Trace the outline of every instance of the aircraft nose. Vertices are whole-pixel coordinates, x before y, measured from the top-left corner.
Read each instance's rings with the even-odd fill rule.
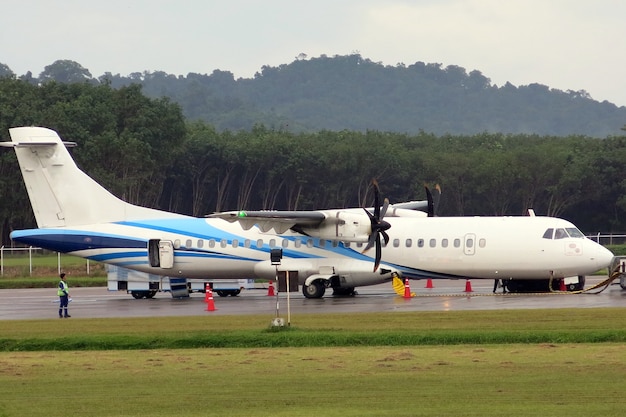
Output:
[[[608,268],[609,267],[614,256],[614,254],[603,246],[599,244],[594,242],[596,246],[594,257],[598,269]]]

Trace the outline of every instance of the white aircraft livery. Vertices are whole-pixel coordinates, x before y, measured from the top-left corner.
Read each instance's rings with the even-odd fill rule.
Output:
[[[433,199],[429,192],[427,201],[390,204],[386,199],[381,206],[376,186],[374,207],[307,211],[239,211],[213,214],[203,219],[129,204],[111,194],[77,167],[66,147],[75,144],[63,141],[55,131],[40,127],[19,127],[10,129],[11,142],[0,143],[15,150],[37,224],[37,229],[13,231],[10,237],[17,242],[153,274],[194,279],[275,278],[278,271],[296,277],[306,298],[320,298],[329,287],[338,295],[353,294],[356,287],[391,281],[395,276],[412,279],[465,279],[474,278],[506,280],[510,290],[523,290],[564,277],[580,277],[579,288],[584,285],[583,276],[609,266],[614,254],[587,238],[571,223],[563,219],[537,216],[501,217],[433,217]],[[269,256],[282,249],[282,258],[277,261]]]

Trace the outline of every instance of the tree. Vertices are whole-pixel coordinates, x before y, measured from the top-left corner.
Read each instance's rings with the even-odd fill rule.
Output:
[[[62,83],[77,83],[93,80],[91,73],[77,62],[69,60],[58,60],[53,63],[45,67],[43,72],[39,76],[39,81],[43,83],[51,81],[56,81]]]

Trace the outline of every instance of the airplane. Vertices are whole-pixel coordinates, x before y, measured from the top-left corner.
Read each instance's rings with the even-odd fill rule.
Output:
[[[250,278],[273,280],[279,273],[288,273],[292,280],[295,276],[306,298],[322,298],[328,288],[336,295],[354,295],[356,287],[390,282],[395,277],[414,279],[504,279],[511,289],[522,290],[566,277],[579,276],[578,286],[584,286],[584,276],[607,267],[614,257],[610,251],[586,237],[575,225],[564,219],[539,216],[489,217],[435,217],[433,194],[427,190],[428,200],[391,204],[385,199],[381,205],[377,185],[374,194],[374,207],[301,211],[236,211],[217,213],[200,218],[133,205],[116,197],[77,167],[66,147],[76,143],[62,141],[57,132],[43,127],[17,127],[9,129],[12,142],[0,142],[0,146],[13,148],[16,153],[38,228],[12,231],[11,238],[16,242],[157,275],[195,279]],[[280,259],[271,258],[278,248],[282,251]]]

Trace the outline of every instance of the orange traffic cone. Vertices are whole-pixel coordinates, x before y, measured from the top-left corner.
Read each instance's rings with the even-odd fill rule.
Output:
[[[273,286],[273,281],[269,281],[269,284],[267,296],[275,296],[274,285]]]
[[[209,284],[207,284],[205,288],[205,301],[207,304],[206,311],[215,311],[215,307],[214,302],[212,290]]]
[[[560,281],[559,288],[560,291],[567,291],[565,283],[565,280],[563,279],[558,280]]]
[[[427,281],[425,288],[431,289],[434,288],[433,285],[432,279],[430,278],[428,278]]]
[[[411,293],[409,283],[409,281],[407,277],[405,280],[404,298],[411,298]]]
[[[465,292],[473,292],[472,289],[471,285],[471,281],[468,279],[467,281],[466,279]]]

